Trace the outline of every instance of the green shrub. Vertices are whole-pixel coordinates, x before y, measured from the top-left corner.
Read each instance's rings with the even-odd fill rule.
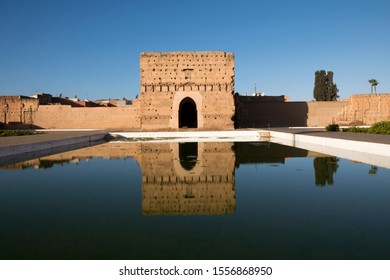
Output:
[[[0,131],[0,137],[15,136],[33,135],[39,134],[43,134],[43,132],[37,132],[26,130],[3,130],[5,131]]]
[[[340,129],[339,130],[339,125],[337,124],[330,124],[324,129],[327,131],[339,131]]]
[[[390,121],[383,121],[381,122],[375,123],[375,124],[371,126],[368,130],[368,133],[375,134],[390,134]]]
[[[344,129],[343,128],[343,132],[350,132],[361,133],[380,134],[385,134],[389,135],[390,133],[390,121],[381,121],[383,122],[379,122],[373,125],[369,128],[362,128],[354,126]]]
[[[362,128],[354,126],[350,127],[343,129],[343,132],[347,132],[360,133],[368,133],[368,128]]]

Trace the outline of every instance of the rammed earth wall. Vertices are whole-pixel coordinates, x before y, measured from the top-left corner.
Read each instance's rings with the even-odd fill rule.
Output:
[[[155,131],[189,128],[209,130],[227,130],[235,127],[300,126],[325,126],[331,123],[337,123],[343,125],[370,125],[379,121],[390,120],[390,94],[357,94],[344,101],[326,102],[284,102],[284,97],[260,97],[234,96],[234,53],[217,51],[215,52],[143,52],[140,57],[140,98],[133,101],[132,106],[115,107],[77,108],[66,105],[40,105],[38,99],[21,96],[0,96],[0,127],[11,128],[81,128],[150,130]]]
[[[33,126],[33,117],[35,113],[38,109],[38,101],[37,99],[24,96],[0,96],[0,128],[23,128]]]
[[[236,102],[236,127],[274,127],[279,126],[283,127],[290,126],[327,126],[328,124],[335,123],[342,125],[371,125],[377,122],[390,120],[390,94],[356,94],[345,100],[339,101],[317,102],[293,102],[271,101],[262,101],[262,99],[257,97],[236,97],[235,104]]]
[[[247,97],[236,102],[236,112],[235,119],[237,127],[313,126],[325,126],[331,123],[336,123],[342,125],[370,125],[379,121],[390,121],[390,94],[357,94],[344,101],[328,102],[263,102]],[[26,128],[30,127],[53,128],[84,128],[152,130],[150,124],[144,116],[153,116],[151,112],[143,115],[140,106],[140,100],[133,100],[133,105],[120,107],[75,108],[64,105],[39,105],[36,99],[17,96],[0,96],[1,114],[0,125],[6,128]],[[156,126],[154,130],[173,130],[162,125],[161,127]],[[218,130],[225,129],[231,126],[222,126],[214,128]],[[143,128],[142,115],[146,123]],[[230,115],[224,121],[229,122]],[[205,124],[204,129],[210,128]],[[172,120],[170,115],[167,119]]]
[[[114,107],[76,108],[65,105],[41,105],[34,116],[34,125],[38,127],[53,129],[58,129],[62,128],[66,129],[73,128],[86,128],[109,129],[117,129],[140,128],[139,110],[133,106]]]
[[[234,125],[233,118],[235,110],[233,97],[234,89],[234,54],[217,50],[216,52],[170,52],[164,53],[156,52],[142,53],[140,59],[141,78],[140,91],[141,125],[143,130],[178,129],[181,123],[186,126],[183,120],[186,116],[182,116],[183,102],[190,102],[196,109],[196,127],[202,129],[232,129]]]
[[[343,124],[347,125],[351,124],[358,125],[367,124],[365,125],[370,125],[380,121],[390,121],[390,94],[355,94],[350,97],[346,105],[339,114],[335,116],[334,121],[339,124]]]

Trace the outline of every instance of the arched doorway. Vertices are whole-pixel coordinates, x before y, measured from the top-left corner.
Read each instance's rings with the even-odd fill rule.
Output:
[[[193,99],[186,97],[181,102],[179,106],[179,128],[196,128],[198,127],[197,116],[197,110],[196,105]]]

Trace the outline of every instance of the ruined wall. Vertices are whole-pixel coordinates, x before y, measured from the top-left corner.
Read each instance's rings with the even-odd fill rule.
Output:
[[[309,126],[325,126],[333,122],[335,116],[343,110],[347,103],[346,101],[328,102],[285,102],[282,100],[265,99],[261,97],[235,96],[236,108],[236,127],[276,127]]]
[[[0,96],[0,128],[14,129],[29,128],[46,128],[51,129],[86,128],[113,129],[140,128],[139,107],[139,100],[134,100],[132,106],[112,107],[101,107],[91,108],[85,107],[77,108],[66,105],[39,105],[39,99],[22,96]]]
[[[273,127],[296,126],[307,126],[308,104],[305,102],[264,101],[263,98],[256,97],[236,96],[235,100],[236,102],[236,128]]]
[[[286,102],[269,100],[265,101],[257,97],[235,96],[236,108],[236,127],[269,127],[306,126],[326,126],[332,123],[336,123],[340,125],[371,125],[376,122],[381,121],[390,120],[390,94],[361,94],[357,95],[352,95],[349,99],[340,101],[308,102]]]
[[[382,121],[390,121],[390,94],[356,94],[351,96],[348,100],[348,104],[343,109],[335,118],[335,123],[343,125],[371,125],[377,122]]]
[[[117,129],[140,128],[140,122],[138,104],[136,103],[131,106],[113,107],[80,108],[76,108],[66,105],[40,105],[38,109],[33,116],[33,122],[35,126],[50,129],[86,128],[109,129]]]
[[[234,102],[233,98],[234,86],[234,54],[219,51],[217,52],[174,52],[162,53],[158,52],[142,53],[140,59],[141,82],[140,87],[141,117],[142,128],[146,130],[167,129],[179,129],[179,115],[180,104],[184,98],[189,97],[195,102],[197,113],[197,127],[208,129],[226,129],[233,128]]]
[[[24,128],[33,127],[33,114],[37,111],[38,107],[38,100],[34,98],[30,98],[25,96],[0,96],[0,128],[4,127],[9,128]]]
[[[308,109],[307,122],[307,126],[311,127],[326,126],[333,123],[336,123],[335,116],[341,112],[346,105],[347,107],[347,101],[317,101],[315,102],[307,102]]]

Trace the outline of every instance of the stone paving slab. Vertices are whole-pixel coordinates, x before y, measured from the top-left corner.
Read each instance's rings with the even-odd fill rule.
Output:
[[[90,142],[100,140],[104,138],[107,133],[101,130],[97,130],[95,131],[82,131],[50,132],[43,134],[23,136],[0,137],[0,157],[10,156],[25,153],[37,152],[42,150],[49,149],[57,148],[62,146],[71,145],[84,142]]]
[[[37,145],[41,143],[50,143],[67,139],[71,140],[80,137],[101,135],[102,137],[107,133],[102,130],[95,130],[93,131],[55,131],[57,132],[49,131],[48,133],[37,135],[24,136],[6,137],[0,137],[0,155],[8,148],[12,148],[17,150],[17,146],[24,147]],[[359,141],[384,144],[390,145],[390,135],[367,134],[359,133],[335,132],[328,132],[320,128],[274,128],[270,129],[261,129],[266,130],[296,134],[300,134],[304,135],[340,139],[354,141]],[[207,134],[211,131],[202,131]],[[260,131],[256,129],[247,129],[251,130]]]
[[[324,130],[320,128],[272,128],[270,129],[261,129],[263,130],[267,130],[281,132],[296,134],[302,134],[312,136],[324,137],[329,138],[340,139],[354,141],[358,141],[375,143],[386,144],[390,145],[390,135],[370,134],[361,133],[341,132],[329,132]]]
[[[288,133],[297,134],[303,134],[313,136],[333,138],[356,141],[360,141],[376,143],[390,144],[390,135],[368,134],[359,133],[337,132],[328,132],[323,129],[309,128],[274,128],[270,129],[261,129],[264,130],[268,130]],[[4,137],[0,137],[0,148],[5,147],[36,143],[48,141],[52,141],[64,139],[104,133],[106,133],[102,130],[98,130],[94,131],[63,131],[49,132],[44,134],[25,136]]]
[[[328,132],[323,129],[299,128],[292,129],[284,128],[273,128],[268,130],[271,137],[271,142],[293,147],[304,149],[347,159],[386,168],[390,168],[390,135],[382,135],[340,132]]]
[[[18,136],[0,137],[0,148],[5,147],[32,144],[49,141],[53,141],[67,139],[80,137],[85,136],[90,136],[98,134],[105,134],[105,132],[101,130],[95,131],[80,131],[50,132],[42,134],[34,135]]]
[[[192,130],[188,131],[178,130],[180,131],[142,132],[109,132],[109,134],[119,139],[123,138],[126,141],[136,141],[141,142],[145,141],[150,142],[183,142],[181,141],[190,142],[250,142],[259,140],[259,131],[253,130],[227,130],[213,131],[209,130],[205,131],[204,130],[200,131]]]

